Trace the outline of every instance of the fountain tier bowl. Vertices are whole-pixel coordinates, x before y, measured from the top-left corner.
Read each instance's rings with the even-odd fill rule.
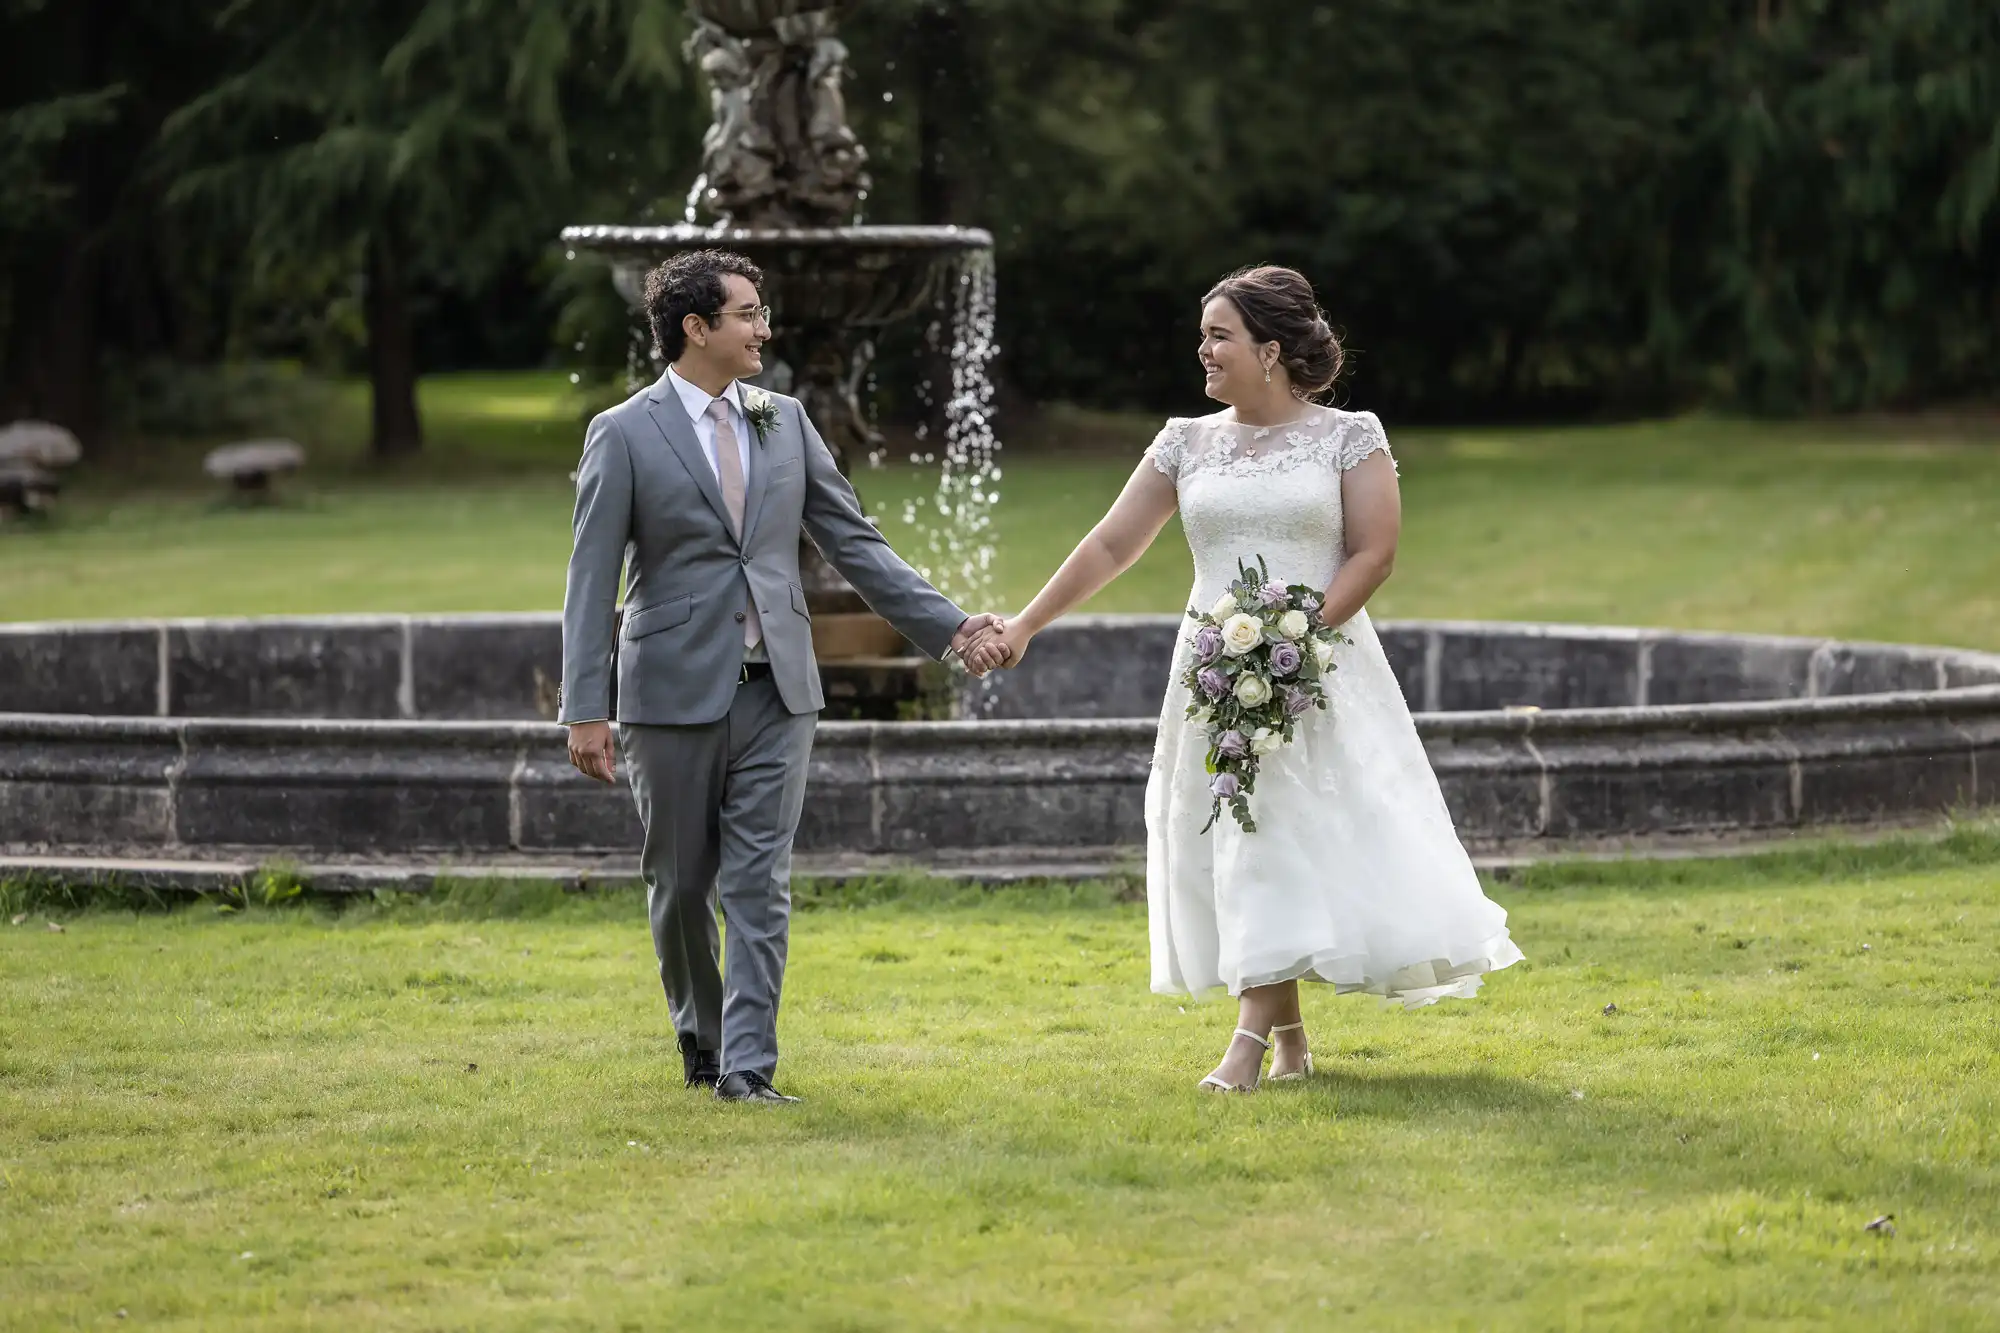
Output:
[[[756,262],[767,275],[762,293],[780,326],[823,326],[864,329],[888,325],[936,303],[952,270],[964,254],[992,249],[992,236],[982,229],[951,226],[865,226],[810,228],[585,225],[566,228],[561,235],[567,246],[607,256],[618,292],[635,308],[641,305],[645,272],[675,254],[705,247],[732,250]]]
[[[631,857],[640,837],[629,796],[574,773],[548,712],[561,657],[560,625],[553,615],[23,625],[0,629],[0,855],[157,859],[579,864]],[[2000,656],[1948,649],[1620,629],[1432,622],[1379,627],[1460,833],[1474,849],[1510,851],[1586,846],[1648,846],[1833,827],[1906,823],[2000,803]],[[964,690],[969,721],[821,724],[799,845],[806,854],[900,858],[939,866],[987,861],[1113,864],[1139,847],[1156,718],[1179,618],[1079,617],[1046,631],[1021,669]]]

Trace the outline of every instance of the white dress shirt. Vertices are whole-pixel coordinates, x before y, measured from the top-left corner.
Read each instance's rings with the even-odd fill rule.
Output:
[[[671,384],[690,417],[707,459],[719,482],[720,474],[715,448],[715,422],[708,412],[716,397],[683,378],[670,366],[668,372]],[[751,429],[742,408],[740,382],[732,380],[720,396],[728,402],[730,420],[737,440],[743,476],[747,485],[750,469]]]
[[[717,460],[715,422],[708,409],[717,397],[684,379],[669,365],[668,375],[673,388],[689,415],[705,456],[719,484],[721,478]],[[742,476],[747,487],[751,464],[750,455],[751,429],[742,407],[740,382],[732,380],[719,397],[729,404],[728,413],[737,442]],[[768,661],[768,652],[761,637],[745,649],[745,660],[752,662]]]

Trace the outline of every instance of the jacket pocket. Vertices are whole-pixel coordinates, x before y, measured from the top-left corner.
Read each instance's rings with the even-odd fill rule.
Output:
[[[694,598],[692,593],[655,603],[627,614],[623,623],[622,636],[630,642],[686,622],[691,617]]]
[[[791,597],[792,606],[796,613],[805,618],[810,622],[811,616],[807,606],[806,596],[799,584],[788,584]]]
[[[802,464],[802,459],[792,458],[777,463],[771,470],[770,479],[774,481],[794,474],[800,471]]]

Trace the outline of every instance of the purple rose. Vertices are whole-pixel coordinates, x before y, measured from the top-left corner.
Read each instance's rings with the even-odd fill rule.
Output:
[[[1216,775],[1211,784],[1210,792],[1217,797],[1225,799],[1232,798],[1240,794],[1241,786],[1239,778],[1233,773],[1224,772]]]
[[[1225,673],[1218,668],[1208,667],[1198,673],[1197,682],[1203,692],[1211,699],[1219,699],[1229,691],[1229,681]]]
[[[1287,717],[1298,717],[1313,707],[1312,697],[1305,690],[1297,688],[1288,688],[1284,693],[1283,709]]]
[[[1282,641],[1273,646],[1270,653],[1270,665],[1273,674],[1277,676],[1289,676],[1297,672],[1302,664],[1302,653],[1295,643]]]
[[[1224,644],[1220,628],[1213,625],[1206,625],[1199,630],[1194,639],[1194,649],[1200,661],[1204,664],[1211,663],[1222,654]]]
[[[1236,759],[1242,758],[1249,753],[1249,740],[1239,731],[1233,729],[1224,732],[1215,742],[1217,754],[1227,758]]]
[[[1302,608],[1309,616],[1318,611],[1323,602],[1316,594],[1306,593],[1302,599]]]
[[[1275,584],[1266,584],[1262,589],[1258,598],[1265,607],[1276,607],[1286,605],[1289,600],[1289,593],[1285,588]]]

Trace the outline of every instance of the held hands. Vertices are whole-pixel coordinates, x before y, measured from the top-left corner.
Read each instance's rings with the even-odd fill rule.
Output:
[[[615,781],[615,749],[611,725],[608,721],[590,721],[571,725],[568,730],[568,750],[570,761],[582,774],[609,784]]]
[[[973,676],[982,676],[1004,662],[1004,658],[995,658],[987,648],[1005,626],[1003,618],[991,613],[982,613],[970,617],[963,622],[951,642],[951,647]]]
[[[967,658],[968,666],[975,675],[983,675],[998,667],[1005,666],[1010,668],[1018,666],[1033,636],[1022,629],[1017,622],[1009,623],[1000,619],[996,631],[985,636],[973,646]]]

